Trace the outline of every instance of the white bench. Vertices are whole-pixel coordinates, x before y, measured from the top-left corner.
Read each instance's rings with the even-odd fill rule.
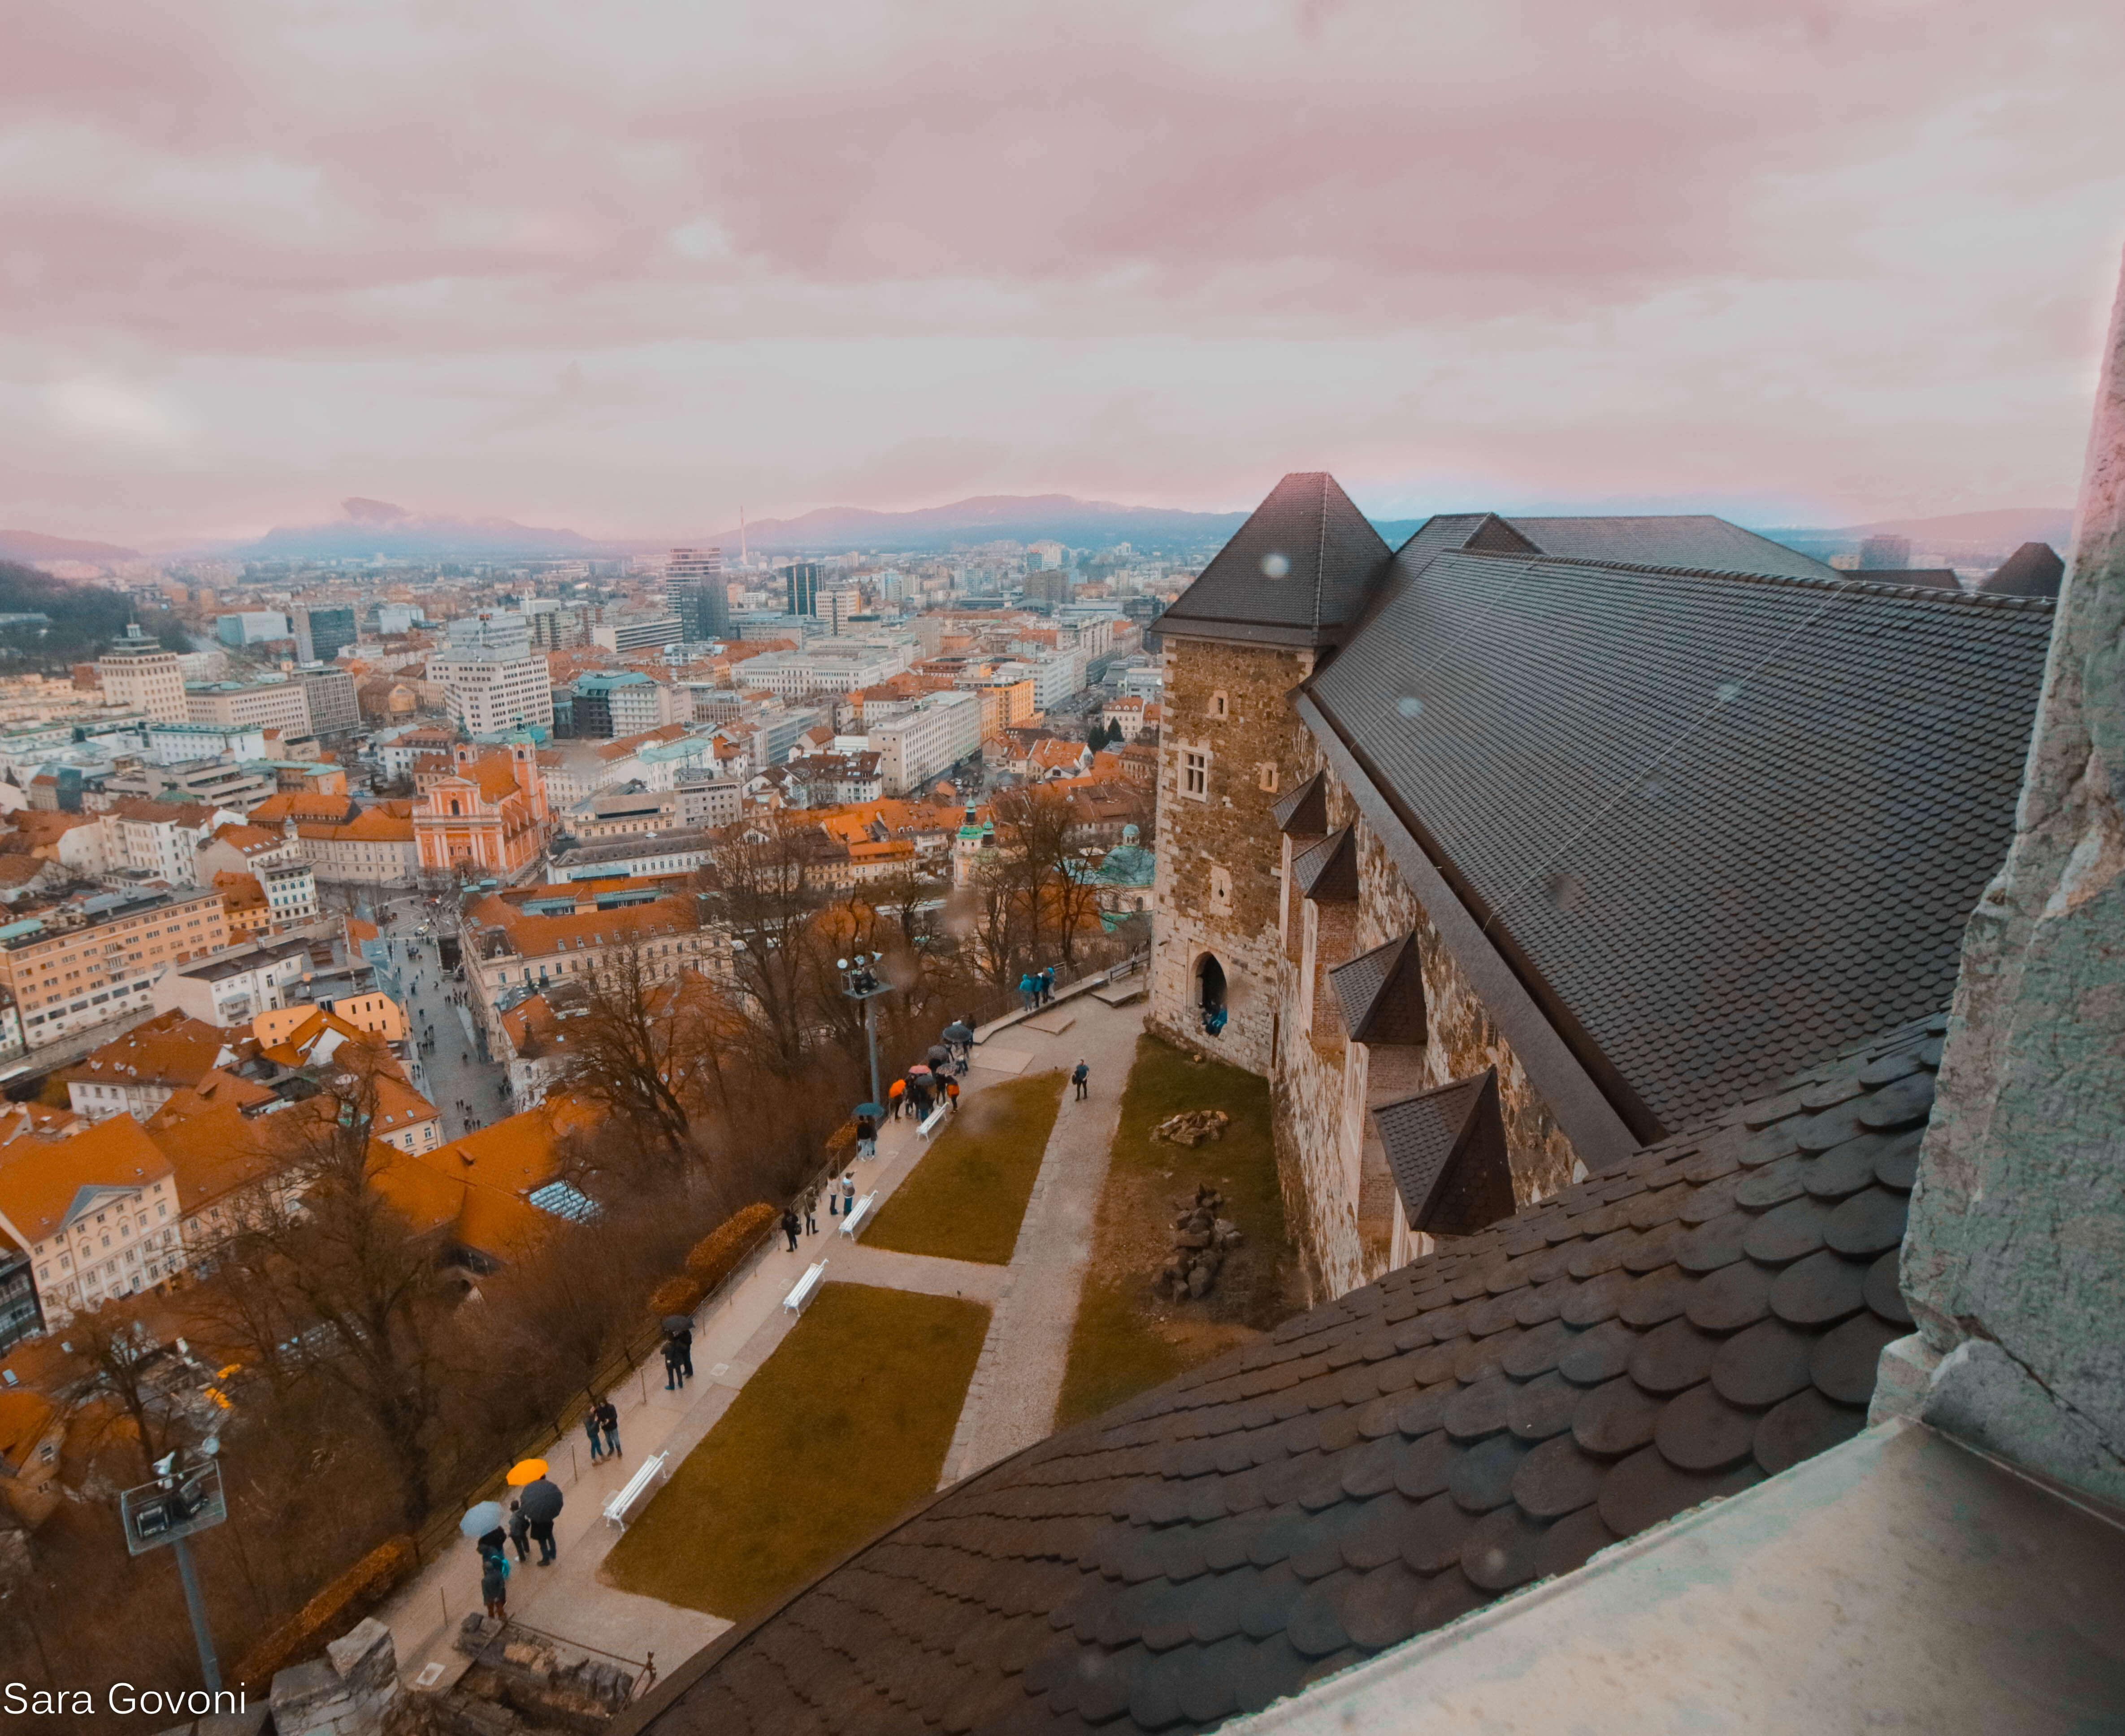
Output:
[[[853,1238],[858,1226],[869,1213],[878,1197],[877,1190],[855,1198],[843,1216],[841,1226],[841,1234]]]
[[[608,1499],[602,1512],[607,1522],[624,1531],[639,1506],[668,1479],[668,1453],[659,1452],[643,1462],[624,1486]]]
[[[808,1268],[785,1297],[783,1305],[785,1310],[800,1315],[803,1307],[821,1287],[827,1262],[822,1260]]]
[[[926,1117],[918,1124],[918,1135],[926,1139],[945,1119],[949,1112],[948,1103],[940,1102]]]

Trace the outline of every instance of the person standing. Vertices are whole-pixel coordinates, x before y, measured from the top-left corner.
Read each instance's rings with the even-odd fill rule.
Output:
[[[845,1173],[841,1181],[843,1215],[846,1218],[853,1214],[855,1196],[855,1187],[852,1172]]]
[[[598,1404],[594,1413],[600,1428],[604,1436],[608,1456],[617,1458],[621,1453],[617,1411],[608,1396]]]
[[[1019,986],[1022,999],[1022,1010],[1032,1011],[1038,1004],[1038,990],[1035,979],[1030,972],[1022,973]]]
[[[1041,1004],[1044,1006],[1053,1002],[1056,972],[1053,967],[1049,967],[1044,969],[1039,976]]]
[[[957,1080],[954,1078],[946,1078],[943,1088],[945,1102],[949,1111],[955,1114],[957,1102],[961,1091]]]
[[[601,1461],[603,1456],[598,1424],[598,1407],[595,1400],[586,1413],[583,1425],[589,1445],[591,1463],[596,1464]]]
[[[509,1536],[520,1561],[529,1560],[528,1539],[530,1534],[530,1522],[521,1511],[521,1500],[513,1498],[510,1503]]]
[[[860,1157],[868,1159],[876,1156],[877,1126],[869,1117],[858,1117],[855,1124],[857,1150]]]
[[[816,1207],[819,1188],[815,1184],[806,1195],[803,1209],[805,1232],[808,1235],[815,1235],[818,1233],[816,1222]]]
[[[542,1567],[553,1564],[557,1555],[553,1520],[549,1518],[530,1522],[530,1531],[532,1541],[537,1545],[539,1552],[537,1564]]]
[[[488,1617],[498,1622],[507,1622],[506,1596],[510,1569],[506,1554],[497,1550],[480,1551],[481,1569],[480,1593]]]
[[[667,1373],[667,1391],[676,1390],[680,1383],[678,1378],[679,1357],[676,1342],[667,1337],[663,1344],[663,1358]]]
[[[787,1238],[788,1251],[797,1252],[801,1225],[795,1211],[786,1207],[781,1218],[781,1226]]]
[[[905,1080],[896,1079],[888,1089],[888,1094],[893,1118],[897,1121],[900,1118],[902,1110],[906,1090]]]
[[[1075,1100],[1085,1100],[1088,1094],[1087,1086],[1089,1070],[1086,1061],[1081,1058],[1071,1075],[1075,1089]]]
[[[691,1328],[690,1324],[672,1335],[672,1340],[677,1348],[682,1384],[694,1376],[694,1370],[690,1357]]]

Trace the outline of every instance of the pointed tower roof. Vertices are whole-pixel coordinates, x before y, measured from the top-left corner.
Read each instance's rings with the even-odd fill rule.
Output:
[[[2005,562],[1982,581],[1979,588],[1988,594],[2055,598],[2058,595],[2064,575],[2064,562],[2047,543],[2030,542],[2023,543]]]
[[[1390,549],[1369,521],[1326,472],[1286,475],[1170,610],[1158,619],[1157,630],[1189,637],[1317,647],[1332,642],[1356,617],[1390,558]]]

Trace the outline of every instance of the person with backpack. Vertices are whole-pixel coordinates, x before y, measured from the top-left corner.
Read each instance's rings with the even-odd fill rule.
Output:
[[[1075,1100],[1085,1100],[1088,1096],[1087,1086],[1089,1070],[1086,1061],[1081,1058],[1071,1075],[1075,1089]]]
[[[500,1622],[507,1622],[506,1597],[510,1568],[506,1554],[499,1550],[481,1551],[480,1556],[481,1569],[480,1592],[487,1617]]]

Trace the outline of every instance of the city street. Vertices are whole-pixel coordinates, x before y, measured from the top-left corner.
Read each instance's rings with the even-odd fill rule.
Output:
[[[411,890],[390,895],[384,905],[394,919],[384,934],[389,949],[389,981],[379,985],[400,1001],[415,1032],[425,1038],[432,1032],[432,1045],[418,1056],[417,1085],[442,1113],[445,1136],[454,1138],[512,1113],[504,1066],[483,1060],[473,1013],[451,999],[452,991],[468,992],[441,968],[434,915],[425,896]]]

